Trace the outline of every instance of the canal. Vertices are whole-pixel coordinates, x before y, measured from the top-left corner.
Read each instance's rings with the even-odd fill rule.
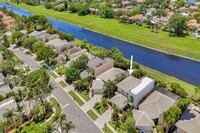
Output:
[[[77,26],[64,22],[55,19],[49,18],[49,19],[52,23],[54,28],[58,29],[67,33],[70,33],[75,34],[76,38],[80,39],[81,40],[86,39],[89,43],[109,49],[113,47],[120,49],[120,51],[124,54],[125,58],[129,59],[131,55],[133,55],[135,61],[141,64],[169,75],[173,76],[191,84],[200,86],[200,62],[198,62],[191,60],[171,55],[169,55],[150,49],[136,45],[133,43],[131,43],[114,38],[101,34],[85,29],[83,29]],[[6,6],[7,9],[12,11],[20,15],[28,16],[28,15],[32,14],[31,12],[3,3],[0,2],[0,7]]]

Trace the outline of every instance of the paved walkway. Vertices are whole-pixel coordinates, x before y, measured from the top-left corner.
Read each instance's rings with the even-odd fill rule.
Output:
[[[105,110],[107,111],[103,113],[99,118],[95,120],[96,126],[97,124],[99,128],[102,129],[104,127],[105,123],[108,123],[111,119],[111,115],[113,110],[110,108],[107,110]]]
[[[95,103],[101,101],[102,96],[100,95],[94,95],[90,100],[81,107],[84,112],[87,112],[88,110],[93,108]]]

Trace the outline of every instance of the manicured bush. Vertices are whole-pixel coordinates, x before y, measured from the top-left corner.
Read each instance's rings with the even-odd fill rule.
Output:
[[[177,94],[178,95],[183,98],[187,97],[188,94],[187,93],[184,88],[182,88],[179,84],[175,83],[171,83],[170,88],[171,86],[172,92],[173,92]]]

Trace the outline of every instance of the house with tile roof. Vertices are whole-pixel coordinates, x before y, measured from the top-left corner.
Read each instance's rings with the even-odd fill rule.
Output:
[[[8,98],[0,102],[0,121],[3,121],[4,120],[3,115],[3,114],[9,110],[14,109],[18,108],[17,107],[17,105],[15,101],[14,97],[9,97],[11,98]]]
[[[172,97],[165,94],[164,93],[166,92],[161,92],[157,90],[156,90],[150,94],[139,106],[139,110],[141,111],[145,111],[151,119],[157,122],[160,121],[161,125],[162,123],[162,122],[160,118],[162,118],[162,114],[165,110],[166,111],[172,106],[176,104],[176,99],[172,98]]]
[[[92,81],[92,85],[91,89],[93,94],[101,94],[103,91],[104,83],[101,79],[97,79]]]
[[[154,80],[148,77],[145,77],[141,79],[138,79],[132,76],[129,76],[116,85],[117,87],[117,91],[127,97],[132,97],[133,99],[133,106],[136,107],[141,100],[154,89]]]
[[[74,41],[69,42],[65,40],[59,39],[54,39],[50,41],[45,44],[51,47],[56,51],[59,53],[61,53],[64,48],[68,49],[72,48],[76,46],[76,42]]]
[[[148,115],[145,111],[135,110],[131,111],[133,112],[133,117],[135,120],[135,126],[141,131],[145,131],[145,133],[149,133],[153,132],[153,129],[155,126],[154,122]]]
[[[177,128],[177,133],[196,133],[200,132],[200,108],[192,104],[191,103],[188,107],[183,113],[181,117],[181,120],[180,120],[175,124]]]
[[[117,68],[113,67],[103,73],[97,76],[96,78],[99,79],[103,80],[104,82],[108,82],[108,80],[114,81],[112,80],[114,80],[120,75],[124,74],[124,70]]]

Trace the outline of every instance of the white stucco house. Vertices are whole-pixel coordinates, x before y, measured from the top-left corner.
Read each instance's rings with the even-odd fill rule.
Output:
[[[93,80],[91,89],[93,94],[101,94],[103,92],[104,82],[100,79],[95,79],[97,80]]]
[[[141,79],[142,80],[136,78],[132,76],[128,76],[128,77],[119,83],[117,85],[117,91],[127,97],[132,97],[133,99],[133,106],[136,107],[141,100],[149,93],[154,89],[154,80],[148,77],[145,77]]]

